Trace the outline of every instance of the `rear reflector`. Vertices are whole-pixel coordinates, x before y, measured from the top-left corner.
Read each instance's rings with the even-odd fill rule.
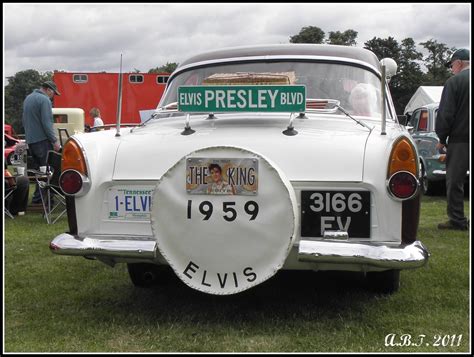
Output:
[[[65,194],[72,195],[78,193],[81,189],[83,185],[83,181],[82,177],[77,171],[73,170],[66,170],[61,174],[60,181],[59,183],[61,188]]]
[[[391,194],[396,198],[404,200],[412,197],[416,194],[418,186],[418,181],[412,173],[404,171],[399,172],[391,176],[388,182],[388,189]]]

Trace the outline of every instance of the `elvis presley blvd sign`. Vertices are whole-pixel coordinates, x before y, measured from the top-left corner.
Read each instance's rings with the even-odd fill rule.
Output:
[[[306,90],[305,86],[299,85],[231,85],[227,86],[223,85],[211,86],[206,85],[204,86],[180,86],[178,89],[178,110],[184,112],[288,112],[292,113],[305,111],[306,103]]]

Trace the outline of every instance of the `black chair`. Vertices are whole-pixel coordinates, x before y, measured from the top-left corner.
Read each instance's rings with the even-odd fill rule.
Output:
[[[4,176],[5,185],[4,183],[5,188],[4,195],[4,214],[12,219],[14,219],[14,217],[10,211],[9,211],[7,202],[9,198],[17,188],[16,184],[15,179],[14,177],[8,177]]]
[[[64,144],[70,136],[68,132],[67,128],[58,128],[58,134],[60,142],[61,147],[65,146],[64,145]]]
[[[67,212],[66,207],[66,202],[64,194],[59,186],[59,179],[61,172],[61,162],[62,154],[54,151],[48,151],[46,172],[35,170],[28,170],[28,172],[33,174],[37,183],[40,188],[40,194],[46,220],[48,224],[53,224]],[[57,216],[53,219],[54,215]]]

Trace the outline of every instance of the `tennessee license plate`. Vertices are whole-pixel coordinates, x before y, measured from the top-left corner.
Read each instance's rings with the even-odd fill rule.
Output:
[[[130,186],[126,187],[113,187],[108,189],[108,218],[118,220],[150,220],[152,198],[152,194],[154,190],[154,186],[141,186],[137,187]]]
[[[324,231],[344,231],[348,233],[349,238],[370,238],[370,191],[301,191],[301,237],[324,237]]]

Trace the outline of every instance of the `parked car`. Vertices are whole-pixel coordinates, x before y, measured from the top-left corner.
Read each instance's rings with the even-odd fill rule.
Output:
[[[365,273],[370,287],[387,294],[399,289],[400,270],[422,267],[430,255],[417,236],[420,203],[419,186],[419,160],[413,140],[404,126],[399,124],[383,72],[389,78],[394,72],[389,59],[381,63],[373,53],[365,49],[344,46],[291,44],[231,48],[204,53],[184,61],[169,78],[165,92],[153,117],[136,128],[73,135],[64,146],[60,185],[67,195],[69,231],[54,237],[49,246],[54,254],[81,256],[108,264],[126,263],[132,282],[137,286],[158,285],[163,275],[172,271],[188,286],[205,293],[221,295],[234,294],[259,285],[282,269],[301,270],[339,270]]]
[[[423,193],[427,195],[432,195],[441,191],[445,184],[446,170],[445,160],[446,156],[446,152],[440,152],[436,147],[439,140],[435,130],[435,121],[438,109],[439,103],[430,103],[414,110],[410,117],[409,125],[412,127],[409,130],[414,140],[417,147],[420,159],[421,173],[422,178],[421,183]]]
[[[439,140],[435,130],[436,117],[438,112],[439,102],[435,102],[424,105],[414,110],[410,116],[409,123],[409,131],[416,144],[420,159],[421,181],[422,192],[427,195],[433,195],[443,191],[446,184],[446,151],[439,151],[436,147]],[[469,172],[466,172],[466,180],[465,189],[467,192],[468,186]]]
[[[4,158],[7,165],[12,165],[14,160],[15,151],[17,147],[17,145],[22,143],[25,141],[12,136],[4,132]]]
[[[85,114],[83,108],[53,108],[53,127],[62,147],[65,142],[70,135],[85,132]]]
[[[12,126],[8,124],[4,124],[4,158],[7,165],[11,165],[17,142],[18,143],[22,141],[18,138],[17,138],[16,134]]]

